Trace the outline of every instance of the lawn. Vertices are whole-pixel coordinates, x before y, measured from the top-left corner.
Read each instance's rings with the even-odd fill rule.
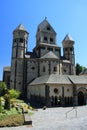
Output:
[[[1,114],[0,112],[0,127],[4,127],[9,126],[9,127],[12,126],[16,126],[23,125],[24,124],[24,120],[23,115],[21,109],[18,110],[18,112],[15,108],[11,108],[11,110],[10,111],[6,110],[3,110]]]
[[[20,100],[13,100],[12,102],[11,100],[10,110],[8,110],[4,109],[4,105],[2,105],[2,112],[0,114],[0,127],[8,127],[15,126],[19,126],[24,124],[24,117],[22,111],[23,113],[22,109],[23,107],[23,110],[27,113],[28,113],[29,116],[32,116],[33,114],[33,112],[28,110],[31,109],[32,111],[32,107],[29,107],[27,104]]]
[[[1,82],[0,87],[0,127],[3,127],[10,126],[8,127],[13,126],[19,126],[24,124],[24,117],[23,113],[28,113],[29,111],[28,112],[29,106],[22,100],[17,99],[20,95],[21,93],[19,91],[12,89],[8,89],[5,83],[3,82]],[[32,115],[31,112],[30,115]],[[30,108],[32,108],[31,106]]]

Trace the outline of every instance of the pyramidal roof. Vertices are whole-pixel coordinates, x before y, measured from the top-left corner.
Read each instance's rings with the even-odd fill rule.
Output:
[[[17,31],[20,30],[24,31],[28,33],[23,24],[19,24],[18,27],[13,31]]]
[[[63,42],[66,41],[73,41],[74,42],[73,38],[68,34],[67,34],[64,39]]]
[[[47,20],[46,16],[45,18],[38,26],[38,28],[41,32],[45,27],[50,26],[52,30],[56,33],[52,26],[50,24]]]
[[[47,53],[43,56],[40,58],[46,59],[50,58],[53,59],[58,59],[58,57],[51,51]]]

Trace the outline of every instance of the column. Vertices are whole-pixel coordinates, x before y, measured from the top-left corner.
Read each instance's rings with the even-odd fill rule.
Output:
[[[45,85],[45,96],[46,102],[46,106],[50,107],[51,105],[51,100],[49,94],[49,88],[51,88],[47,85]]]
[[[62,106],[66,105],[65,104],[64,97],[64,87],[62,87]]]

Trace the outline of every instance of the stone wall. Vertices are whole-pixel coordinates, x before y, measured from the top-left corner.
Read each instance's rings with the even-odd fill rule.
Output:
[[[27,83],[31,82],[32,80],[38,77],[38,62],[35,60],[28,60],[27,63]]]
[[[32,86],[28,86],[27,89],[28,87],[27,92],[27,98],[30,99],[31,95],[43,97],[45,98],[45,85],[34,85]]]

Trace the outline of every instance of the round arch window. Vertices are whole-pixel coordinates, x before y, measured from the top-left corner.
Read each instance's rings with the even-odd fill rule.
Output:
[[[54,90],[54,93],[58,94],[56,93],[58,93],[58,89],[56,87]]]

